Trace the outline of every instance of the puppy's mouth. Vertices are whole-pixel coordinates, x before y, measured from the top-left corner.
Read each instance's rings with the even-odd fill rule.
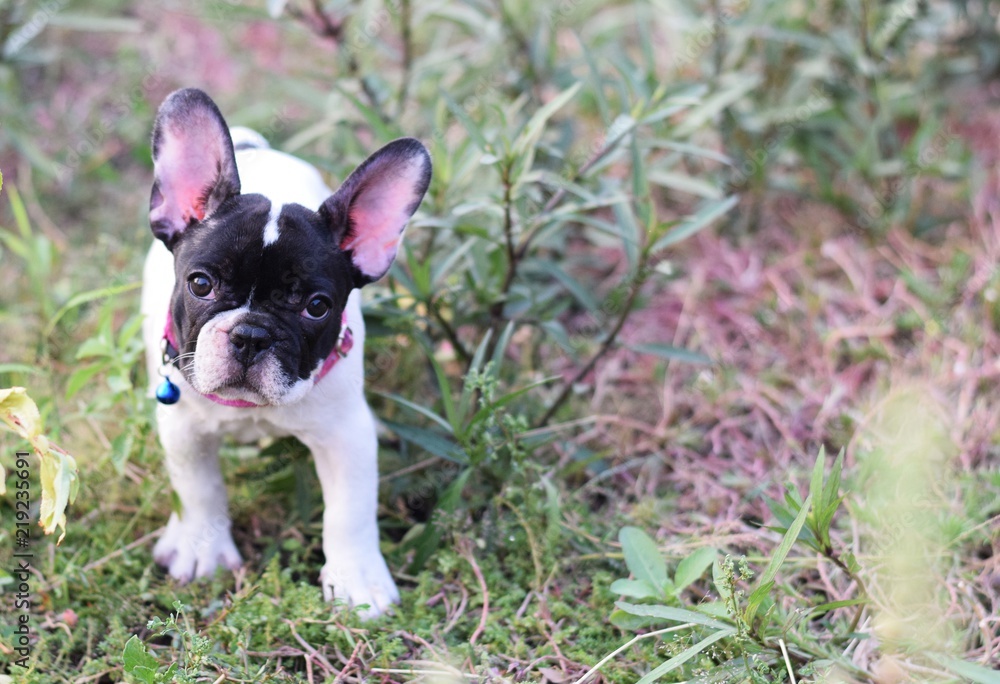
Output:
[[[234,377],[206,394],[211,394],[227,400],[235,400],[248,401],[259,404],[267,404],[271,403],[263,389],[252,380],[247,377],[248,373],[244,370],[239,377]]]
[[[198,333],[191,362],[185,369],[185,377],[196,391],[212,399],[259,406],[275,406],[293,403],[303,397],[311,384],[294,376],[287,368],[296,366],[287,343],[283,343],[287,333],[252,321],[245,333],[234,339],[233,330],[247,320],[245,311],[235,310],[219,315],[204,325]]]
[[[268,375],[255,366],[244,368],[234,361],[222,365],[229,367],[221,369],[216,365],[210,372],[200,373],[196,364],[191,368],[188,380],[198,392],[210,398],[216,398],[228,401],[247,402],[261,406],[281,404],[285,388],[283,384],[279,387],[272,387],[262,381],[261,375]]]

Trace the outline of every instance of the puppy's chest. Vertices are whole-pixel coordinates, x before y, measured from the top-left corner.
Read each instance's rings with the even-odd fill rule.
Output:
[[[265,437],[283,437],[291,435],[291,431],[271,420],[257,416],[249,416],[235,419],[230,418],[216,420],[213,431],[218,435],[230,437],[240,444],[253,443]]]

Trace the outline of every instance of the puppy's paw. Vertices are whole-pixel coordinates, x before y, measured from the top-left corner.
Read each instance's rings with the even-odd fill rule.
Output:
[[[153,551],[154,560],[167,569],[170,575],[185,584],[196,577],[210,577],[220,565],[234,571],[242,565],[242,559],[231,538],[229,517],[220,515],[213,519],[183,520],[172,514]]]
[[[372,553],[355,553],[339,552],[335,560],[329,560],[321,570],[320,580],[325,600],[341,599],[347,601],[350,606],[368,605],[358,613],[365,620],[373,618],[387,611],[392,604],[399,602],[399,592],[381,554],[377,551]]]

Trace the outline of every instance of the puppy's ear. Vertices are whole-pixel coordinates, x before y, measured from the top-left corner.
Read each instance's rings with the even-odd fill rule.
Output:
[[[152,140],[154,179],[150,201],[150,223],[154,235],[172,249],[178,238],[188,227],[210,215],[223,201],[240,193],[240,183],[235,162],[233,146],[228,127],[214,102],[201,90],[190,88],[172,92],[161,105],[155,121]]]
[[[342,249],[349,254],[356,270],[355,285],[360,287],[381,277],[388,271],[396,255],[399,242],[406,224],[419,205],[428,187],[431,177],[431,159],[425,147],[417,140],[403,137],[388,144],[373,154],[354,171],[337,191],[320,207],[319,214],[326,221]]]

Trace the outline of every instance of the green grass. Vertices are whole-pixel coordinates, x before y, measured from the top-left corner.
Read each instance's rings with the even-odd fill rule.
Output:
[[[262,2],[151,5],[105,0],[96,3],[0,4],[0,33],[12,47],[0,62],[0,387],[24,386],[38,405],[48,436],[77,458],[80,486],[61,546],[34,527],[29,668],[15,666],[13,454],[27,443],[0,433],[8,493],[0,499],[0,662],[15,682],[308,681],[786,682],[996,681],[1000,658],[998,534],[1000,431],[994,394],[1000,327],[995,226],[997,126],[988,97],[998,3],[751,2],[291,2],[273,19]],[[172,508],[141,365],[137,283],[148,244],[149,129],[162,96],[182,85],[209,90],[231,123],[256,127],[277,147],[313,161],[334,185],[379,144],[404,133],[424,139],[434,156],[435,179],[390,275],[366,295],[368,397],[386,428],[380,446],[382,543],[403,595],[396,613],[369,623],[323,602],[319,588],[321,497],[308,455],[289,441],[223,449],[236,541],[247,563],[237,574],[179,588],[151,560],[152,539]],[[39,500],[39,468],[33,460],[32,491]]]

